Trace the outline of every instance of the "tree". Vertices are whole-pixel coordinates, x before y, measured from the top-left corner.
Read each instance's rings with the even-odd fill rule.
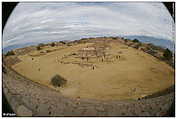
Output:
[[[53,41],[51,44],[51,47],[54,47],[55,45],[55,43]]]
[[[7,73],[7,71],[5,67],[3,65],[2,67],[2,72]]]
[[[116,37],[110,37],[115,40],[118,38]]]
[[[37,46],[37,50],[41,50],[43,48],[40,48],[45,46],[45,44],[41,43]]]
[[[63,41],[59,41],[61,42],[60,43],[65,44],[67,43]]]
[[[135,43],[139,43],[139,40],[138,39],[134,39],[133,42]]]
[[[12,50],[10,51],[8,51],[5,56],[15,55],[14,51]]]
[[[44,47],[46,45],[42,43],[39,44],[40,47]]]
[[[166,60],[170,60],[172,57],[173,56],[171,51],[167,48],[164,52],[163,55]]]
[[[56,74],[53,78],[52,76],[51,83],[54,87],[60,87],[66,84],[67,80],[66,80],[61,76],[57,74],[57,76]]]
[[[38,44],[37,49],[37,50],[41,50],[41,48]]]

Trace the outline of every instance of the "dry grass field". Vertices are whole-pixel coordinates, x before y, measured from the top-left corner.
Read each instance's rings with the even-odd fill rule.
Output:
[[[19,56],[17,57],[22,61],[12,66],[12,68],[22,75],[26,77],[35,82],[37,82],[60,91],[63,95],[68,97],[75,98],[100,99],[98,100],[114,100],[137,99],[143,97],[162,90],[167,88],[174,84],[174,69],[165,63],[148,54],[136,49],[127,46],[119,42],[105,42],[101,40],[98,42],[77,44],[70,46],[65,45],[52,47],[48,46],[44,47],[40,50],[33,51],[27,54]],[[66,79],[67,83],[64,87],[60,87],[56,88],[52,86],[50,82],[52,77],[57,74],[58,74]]]

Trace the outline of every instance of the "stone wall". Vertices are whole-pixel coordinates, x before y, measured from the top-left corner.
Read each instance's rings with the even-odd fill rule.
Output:
[[[13,71],[8,69],[7,73],[3,74],[3,91],[7,99],[15,113],[19,116],[163,116],[167,115],[167,113],[171,105],[174,101],[174,91],[164,95],[152,98],[137,100],[114,101],[103,101],[87,99],[74,99],[62,96],[61,93],[47,87],[31,81],[26,79],[23,77],[17,74]]]

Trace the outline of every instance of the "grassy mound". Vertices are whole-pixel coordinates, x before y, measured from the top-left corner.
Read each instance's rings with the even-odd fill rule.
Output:
[[[51,83],[54,87],[61,87],[66,84],[67,80],[66,80],[61,76],[57,74],[57,76],[56,74],[53,78],[52,76]]]

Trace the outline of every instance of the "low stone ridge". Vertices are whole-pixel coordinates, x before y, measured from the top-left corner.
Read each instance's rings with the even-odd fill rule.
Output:
[[[21,62],[21,60],[16,56],[8,56],[10,57],[6,57],[3,62],[4,64],[5,65],[10,67],[11,66],[17,63]]]

